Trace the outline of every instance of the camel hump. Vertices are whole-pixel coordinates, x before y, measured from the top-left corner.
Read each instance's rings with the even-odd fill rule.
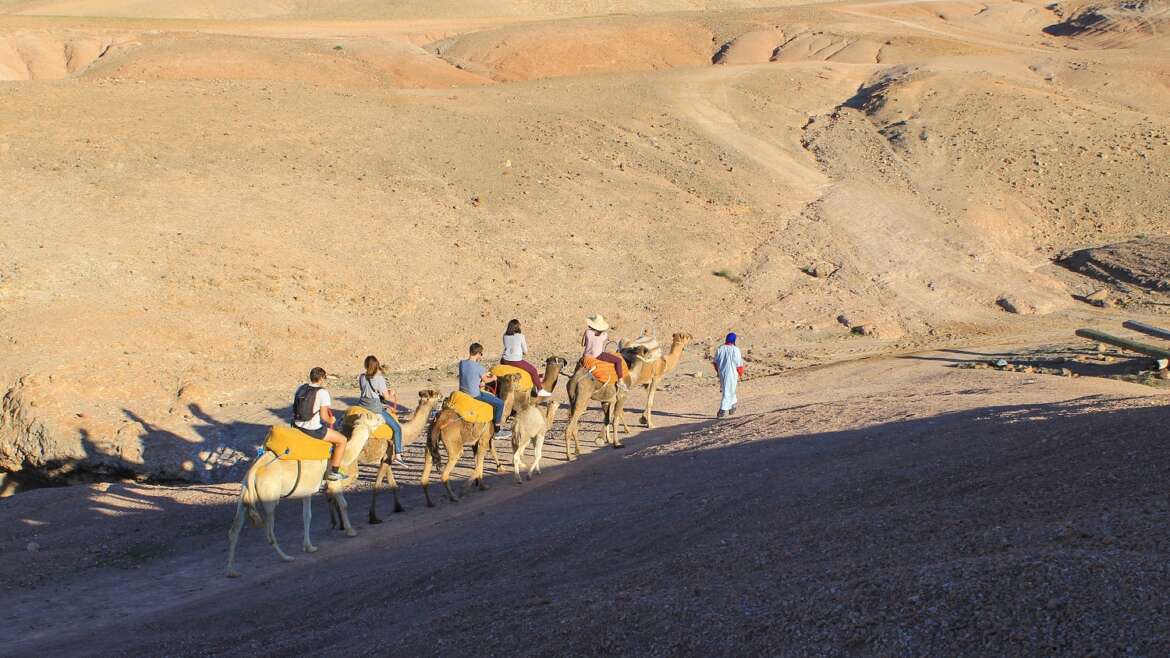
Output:
[[[279,459],[296,461],[309,460],[326,460],[330,457],[332,446],[329,442],[311,437],[292,426],[284,425],[274,425],[271,429],[264,447],[277,455]]]
[[[467,423],[490,423],[494,417],[494,411],[491,405],[481,401],[461,391],[454,391],[446,402],[444,407],[454,411]]]

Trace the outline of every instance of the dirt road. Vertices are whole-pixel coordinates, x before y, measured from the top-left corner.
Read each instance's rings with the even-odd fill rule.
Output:
[[[1165,446],[1165,398],[1144,387],[1090,378],[1077,379],[947,368],[954,361],[986,358],[994,353],[976,350],[861,361],[746,382],[741,416],[717,424],[708,417],[716,396],[709,380],[681,378],[660,398],[664,428],[632,437],[625,452],[603,449],[565,466],[558,430],[542,478],[519,487],[496,477],[490,491],[425,510],[417,488],[417,452],[405,480],[407,512],[376,528],[362,522],[365,494],[350,496],[360,536],[350,541],[326,532],[322,504],[315,525],[321,552],[281,565],[256,530],[244,534],[241,580],[222,578],[231,487],[173,489],[111,486],[78,507],[76,491],[38,490],[9,499],[2,511],[5,589],[1,622],[7,655],[383,655],[389,651],[430,655],[461,653],[556,655],[609,652],[649,654],[810,653],[1162,653],[1170,649],[1165,623],[1170,570],[1165,479],[1170,463]],[[95,543],[121,547],[101,564],[60,568],[69,546]],[[283,505],[278,533],[288,548],[297,546],[299,506]],[[35,535],[41,549],[31,554],[18,544]],[[22,580],[42,568],[49,578]]]

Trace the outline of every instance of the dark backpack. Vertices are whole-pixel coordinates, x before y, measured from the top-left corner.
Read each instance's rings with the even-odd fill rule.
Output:
[[[322,388],[303,383],[297,390],[294,397],[292,412],[294,422],[305,422],[310,420],[315,416],[314,407],[317,397],[317,392]]]

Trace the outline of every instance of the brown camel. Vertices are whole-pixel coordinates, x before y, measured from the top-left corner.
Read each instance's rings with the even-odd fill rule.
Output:
[[[473,474],[465,481],[460,495],[464,495],[471,484],[475,482],[480,490],[487,490],[487,486],[483,481],[483,467],[486,453],[490,450],[497,465],[497,471],[503,471],[492,440],[493,434],[490,422],[472,423],[463,420],[456,411],[445,404],[429,430],[427,441],[427,450],[424,455],[424,464],[420,481],[429,508],[434,506],[428,491],[431,470],[435,465],[442,466],[441,480],[450,501],[455,502],[459,500],[450,487],[449,478],[465,447],[473,447],[475,463]],[[514,395],[514,388],[520,380],[520,374],[512,374],[498,378],[497,396],[505,400]],[[446,448],[448,463],[443,465],[439,447],[441,443]]]
[[[680,361],[684,349],[694,338],[688,333],[675,333],[672,337],[672,344],[669,352],[660,358],[647,365],[642,371],[640,378],[633,383],[647,388],[647,396],[644,410],[640,420],[646,428],[653,428],[652,415],[652,409],[655,392],[665,376],[674,370]],[[625,427],[624,417],[621,421]],[[627,426],[624,431],[629,432]]]
[[[379,463],[379,469],[375,479],[368,517],[369,524],[377,524],[383,521],[376,515],[376,502],[384,479],[394,498],[394,512],[403,512],[399,497],[399,489],[392,471],[392,461],[396,453],[394,443],[388,426],[384,426],[387,432],[378,431],[368,441],[359,458],[359,463],[368,464]],[[409,421],[400,423],[402,430],[402,441],[404,446],[413,442],[419,436],[426,425],[432,409],[442,398],[440,392],[435,390],[424,390],[419,392],[419,401]],[[356,468],[351,475],[351,480],[356,477]]]
[[[543,378],[543,390],[552,393],[563,371],[567,366],[567,360],[558,356],[552,356],[545,360],[545,370]],[[504,417],[509,418],[514,411],[518,411],[517,399],[522,396],[519,390],[513,388],[513,394],[502,398],[505,403]],[[534,401],[538,401],[536,396],[537,390],[534,388],[527,392],[529,397]]]
[[[570,406],[570,414],[565,436],[567,457],[571,460],[580,455],[578,439],[578,422],[586,411],[590,400],[601,402],[604,415],[603,428],[597,440],[598,446],[609,442],[615,448],[621,448],[625,446],[617,436],[616,427],[618,421],[624,413],[624,403],[627,392],[618,387],[615,379],[603,384],[597,380],[584,368],[578,367],[567,383],[567,389]],[[639,381],[642,377],[643,370],[649,366],[648,359],[649,350],[643,346],[636,346],[628,349],[627,353],[632,359],[625,381],[628,387],[629,383]]]

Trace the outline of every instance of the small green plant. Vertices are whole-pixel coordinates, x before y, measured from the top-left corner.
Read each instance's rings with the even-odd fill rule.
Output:
[[[343,50],[343,46],[339,44],[334,46],[333,45],[333,50],[338,51],[339,51]]]
[[[731,271],[726,268],[712,271],[713,275],[727,280],[733,283],[738,284],[742,282],[742,278],[736,275]]]

